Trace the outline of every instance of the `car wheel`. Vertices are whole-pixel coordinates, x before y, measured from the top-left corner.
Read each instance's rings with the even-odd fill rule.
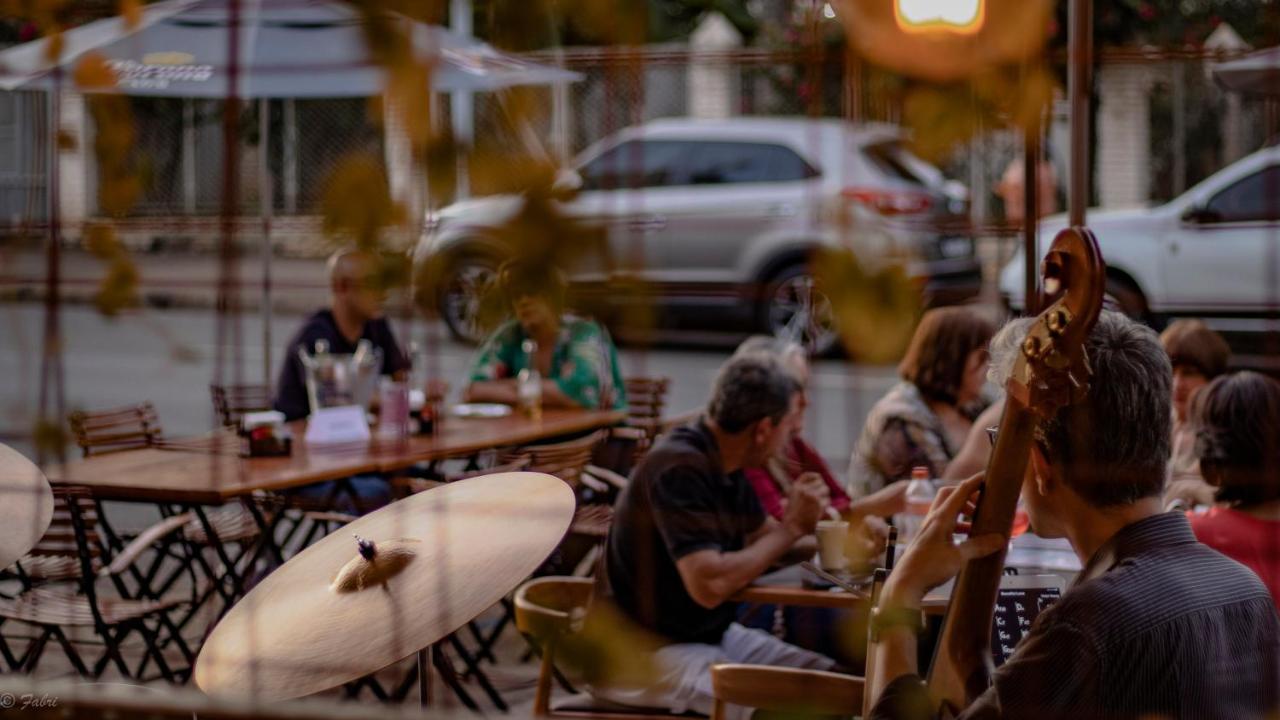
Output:
[[[441,315],[453,338],[471,344],[479,344],[484,338],[488,329],[483,325],[481,309],[485,298],[490,293],[497,279],[496,262],[480,256],[468,256],[455,261],[451,266],[444,281],[440,301]]]
[[[800,343],[813,356],[821,356],[831,353],[836,346],[838,339],[832,306],[826,295],[817,289],[814,278],[806,265],[794,265],[783,270],[769,283],[762,310],[763,328],[775,337]]]

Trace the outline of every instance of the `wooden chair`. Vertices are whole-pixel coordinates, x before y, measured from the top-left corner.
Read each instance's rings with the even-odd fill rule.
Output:
[[[238,427],[244,414],[251,412],[272,410],[272,400],[269,387],[262,385],[210,385],[210,392],[214,408],[223,425],[227,427]]]
[[[423,492],[448,483],[490,474],[510,472],[517,472],[527,470],[532,460],[529,455],[514,455],[506,458],[506,462],[486,468],[445,475],[442,479],[437,480],[406,476],[396,476],[391,479],[393,497],[400,499],[419,492]]]
[[[625,381],[628,401],[626,427],[640,430],[643,434],[642,442],[636,445],[636,461],[646,451],[660,433],[663,413],[670,384],[670,378],[628,377]]]
[[[871,672],[864,678],[828,672],[771,666],[733,664],[720,664],[711,668],[714,702],[712,720],[723,720],[727,704],[783,713],[817,716],[867,716],[872,698],[863,691],[872,683]],[[876,569],[871,591],[871,607],[878,603],[880,590],[894,564],[897,529],[891,527],[882,566]],[[875,649],[869,633],[867,650],[868,668]]]
[[[530,458],[525,470],[545,473],[561,478],[578,492],[584,487],[592,489],[598,497],[610,496],[609,486],[586,471],[594,449],[605,437],[608,431],[600,430],[581,438],[554,444],[524,446],[499,452],[499,463],[508,463],[521,456]],[[536,574],[563,573],[585,576],[590,574],[612,521],[612,507],[608,504],[592,504],[583,502],[579,494],[579,501],[565,539]],[[492,649],[514,617],[514,608],[510,600],[503,599],[504,613],[487,636],[473,629],[478,646],[477,658],[496,661]]]
[[[69,423],[76,442],[85,457],[158,445],[162,438],[163,434],[155,408],[149,401],[138,404],[93,411],[77,411],[69,414]]]
[[[798,715],[821,716],[853,716],[862,714],[864,682],[862,678],[823,671],[740,664],[722,664],[711,667],[712,686],[715,698],[711,720],[724,720],[726,704]]]
[[[540,472],[556,476],[576,489],[583,481],[583,470],[590,461],[594,449],[605,437],[606,431],[597,431],[583,437],[558,443],[538,445],[530,445],[507,449],[500,452],[498,458],[498,464],[505,464],[520,456],[529,456],[529,463],[526,469],[533,472]],[[585,481],[589,483],[593,480],[589,478]]]
[[[530,580],[517,589],[514,598],[516,627],[538,650],[541,656],[532,715],[537,717],[596,718],[626,718],[630,720],[646,720],[653,717],[668,720],[678,716],[659,710],[627,707],[576,695],[552,706],[552,683],[558,674],[555,664],[557,648],[568,638],[581,632],[592,601],[594,581],[586,578],[550,576]]]
[[[50,528],[29,555],[15,564],[17,574],[25,580],[26,587],[13,598],[0,598],[0,621],[16,621],[39,628],[39,634],[17,655],[0,635],[0,655],[12,671],[33,672],[51,639],[57,642],[76,671],[83,677],[98,679],[111,664],[126,678],[138,678],[148,662],[155,662],[163,678],[171,682],[187,675],[195,658],[168,613],[189,600],[179,597],[130,597],[124,590],[123,577],[140,557],[165,538],[178,532],[190,518],[185,514],[170,517],[143,532],[107,563],[103,561],[97,536],[96,514],[90,493],[85,487],[54,486],[55,510]],[[65,630],[72,627],[92,627],[103,647],[103,656],[88,664]],[[128,635],[137,632],[144,641],[144,655],[136,670],[126,663],[121,649]],[[162,634],[180,650],[188,667],[175,672],[164,658],[160,640]],[[100,579],[113,582],[120,597],[105,597],[97,587]],[[75,579],[73,584],[40,581],[55,579]]]
[[[146,401],[139,404],[92,411],[75,411],[67,417],[75,440],[85,457],[146,447],[162,446],[164,442],[163,431],[152,402]],[[212,513],[209,516],[215,531],[222,542],[242,542],[255,538],[260,530],[247,511],[237,507],[230,507],[225,510]],[[208,544],[209,539],[202,525],[192,520],[183,531],[187,540],[200,544]]]

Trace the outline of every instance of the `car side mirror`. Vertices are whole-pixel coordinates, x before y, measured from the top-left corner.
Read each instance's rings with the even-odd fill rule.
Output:
[[[580,176],[574,169],[562,168],[556,174],[551,187],[553,197],[560,201],[571,200],[580,192],[584,182]]]
[[[1222,221],[1222,216],[1220,212],[1203,206],[1193,205],[1183,213],[1181,219],[1184,223],[1193,224],[1210,224]]]

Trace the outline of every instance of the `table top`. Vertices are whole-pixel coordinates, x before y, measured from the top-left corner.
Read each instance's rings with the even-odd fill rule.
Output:
[[[91,457],[44,468],[50,483],[84,485],[101,499],[218,504],[259,490],[274,491],[365,473],[393,472],[420,462],[469,455],[490,448],[523,444],[615,425],[625,419],[625,412],[612,410],[546,410],[539,421],[515,414],[501,418],[465,419],[450,417],[437,425],[437,433],[392,441],[374,439],[358,446],[307,447],[303,424],[293,423],[293,453],[286,457],[240,458],[234,442],[218,442],[219,434],[159,448],[146,448]]]
[[[738,602],[806,607],[855,608],[867,602],[869,598],[868,593],[852,593],[839,588],[824,589],[806,586],[803,581],[807,572],[799,565],[791,565],[763,576],[754,583],[736,593],[730,600]],[[943,612],[948,602],[948,596],[931,595],[924,600],[924,607],[927,612]]]

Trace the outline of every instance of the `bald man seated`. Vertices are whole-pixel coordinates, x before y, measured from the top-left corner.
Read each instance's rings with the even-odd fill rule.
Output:
[[[304,348],[312,354],[317,340],[325,339],[332,354],[351,354],[361,339],[367,339],[382,352],[381,374],[404,379],[410,368],[410,362],[398,344],[384,315],[383,308],[386,293],[372,283],[376,259],[367,253],[355,250],[343,250],[332,255],[328,262],[328,274],[331,293],[331,306],[314,313],[290,340],[276,385],[276,393],[273,406],[290,420],[306,417],[310,412],[305,370],[298,356],[298,348]]]

